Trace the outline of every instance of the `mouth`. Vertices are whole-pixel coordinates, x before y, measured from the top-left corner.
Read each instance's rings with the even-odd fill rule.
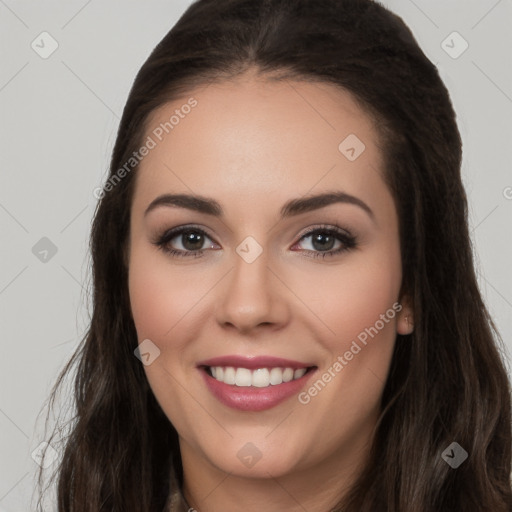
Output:
[[[203,370],[211,377],[217,381],[231,386],[245,387],[266,388],[270,386],[274,386],[300,379],[307,373],[315,369],[316,366],[303,367],[295,369],[290,367],[266,367],[253,369],[229,366],[225,367],[221,366],[202,366]]]
[[[253,357],[225,356],[200,362],[197,366],[210,393],[220,402],[228,407],[244,411],[260,411],[272,408],[292,396],[298,394],[318,368],[316,365],[285,359],[266,356]]]

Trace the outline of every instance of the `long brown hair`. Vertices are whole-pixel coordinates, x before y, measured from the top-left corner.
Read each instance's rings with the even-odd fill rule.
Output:
[[[138,72],[124,108],[110,165],[111,178],[143,143],[149,114],[166,102],[182,96],[196,87],[234,78],[253,68],[266,78],[277,80],[305,80],[330,83],[349,91],[378,129],[385,166],[385,177],[398,210],[403,274],[402,292],[413,301],[415,328],[410,336],[397,335],[392,363],[382,398],[382,409],[368,466],[336,510],[351,512],[482,512],[509,512],[512,508],[511,469],[511,387],[500,351],[502,342],[477,287],[467,215],[467,200],[461,178],[462,145],[451,100],[435,66],[428,60],[402,19],[374,0],[197,0],[156,47]],[[77,362],[74,392],[75,412],[69,434],[63,437],[62,459],[57,470],[58,512],[162,511],[169,491],[169,472],[172,463],[182,479],[182,472],[177,433],[155,399],[139,360],[133,354],[138,341],[129,305],[125,252],[136,166],[100,197],[91,232],[93,291],[93,314],[85,338],[57,379],[52,395],[52,402],[63,379]],[[468,453],[468,458],[455,470],[441,456],[454,441]]]

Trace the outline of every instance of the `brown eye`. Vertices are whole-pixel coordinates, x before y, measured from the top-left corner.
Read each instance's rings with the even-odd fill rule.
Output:
[[[193,251],[201,249],[204,243],[204,236],[194,231],[187,231],[177,236],[181,236],[181,242],[184,248],[187,250]]]
[[[317,228],[310,231],[301,237],[301,241],[311,237],[310,247],[306,252],[310,252],[312,257],[324,257],[337,255],[354,248],[357,246],[357,239],[347,231],[336,226],[336,228],[327,227],[325,228]],[[338,248],[334,249],[334,247],[337,241],[339,242]]]
[[[205,250],[203,247],[206,240],[212,240],[202,229],[189,226],[182,226],[166,232],[154,243],[165,252],[174,256],[181,256],[185,257],[192,256],[198,257],[202,255]],[[209,248],[215,248],[213,242],[209,244]]]

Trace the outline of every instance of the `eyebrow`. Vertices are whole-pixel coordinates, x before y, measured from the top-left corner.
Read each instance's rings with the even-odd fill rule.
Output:
[[[373,221],[375,221],[375,217],[374,213],[367,204],[360,199],[354,196],[341,191],[333,191],[316,195],[294,199],[289,201],[284,204],[280,211],[281,220],[287,218],[322,208],[337,203],[342,203],[356,205],[366,212]],[[158,207],[164,206],[184,208],[220,218],[224,215],[222,207],[215,199],[203,196],[184,194],[164,194],[154,199],[147,208],[144,214],[144,217],[151,211]]]

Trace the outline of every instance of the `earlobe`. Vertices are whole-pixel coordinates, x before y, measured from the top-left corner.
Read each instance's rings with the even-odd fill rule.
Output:
[[[414,320],[412,314],[406,314],[403,319],[403,321],[399,320],[399,325],[397,331],[398,329],[399,334],[403,334],[407,335],[412,333],[414,329]],[[403,325],[400,324],[402,323]]]
[[[397,333],[402,335],[406,335],[411,334],[414,330],[414,317],[413,310],[408,299],[405,299],[402,304],[402,309],[397,317]]]

